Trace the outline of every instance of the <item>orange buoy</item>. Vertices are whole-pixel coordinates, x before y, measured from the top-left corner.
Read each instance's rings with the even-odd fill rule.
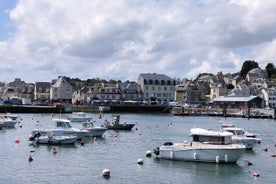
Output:
[[[100,113],[99,115],[99,119],[102,119],[102,114]]]
[[[272,152],[271,157],[276,157],[276,154],[274,152],[273,154]]]
[[[260,176],[260,174],[254,171],[253,174],[253,176],[258,177]]]
[[[21,142],[20,141],[17,137],[15,140],[15,144],[16,142],[17,144]]]

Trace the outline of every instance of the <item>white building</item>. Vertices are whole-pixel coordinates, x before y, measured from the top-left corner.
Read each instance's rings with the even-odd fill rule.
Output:
[[[262,91],[265,103],[265,106],[268,107],[272,108],[276,108],[276,89],[274,88],[269,88],[267,89],[263,89]]]
[[[137,83],[141,86],[144,96],[144,100],[155,99],[161,101],[175,101],[175,91],[176,81],[169,77],[163,74],[149,73],[141,73],[138,78],[138,82]]]
[[[59,77],[56,81],[51,87],[50,92],[50,100],[55,101],[59,101],[57,100],[64,101],[71,101],[73,92],[73,88],[63,77]]]

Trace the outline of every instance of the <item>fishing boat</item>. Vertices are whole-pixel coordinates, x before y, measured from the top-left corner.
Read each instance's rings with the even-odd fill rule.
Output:
[[[192,141],[190,142],[185,141],[181,143],[176,143],[168,142],[155,149],[154,152],[157,156],[164,159],[175,160],[191,161],[202,162],[225,163],[234,163],[238,161],[241,157],[245,150],[245,146],[241,144],[234,144],[232,141],[232,133],[212,130],[208,130],[199,128],[192,128],[191,131]]]
[[[132,130],[132,129],[135,125],[135,123],[128,123],[125,121],[122,123],[120,123],[120,115],[113,115],[112,118],[112,122],[110,123],[109,121],[105,120],[105,125],[108,129],[113,130],[128,130],[128,131]]]
[[[97,126],[93,123],[95,122],[89,121],[91,122],[86,121],[88,122],[84,122],[82,123],[82,127],[79,129],[84,130],[90,131],[89,132],[90,136],[97,137],[102,137],[104,133],[108,130],[106,127],[101,126]]]

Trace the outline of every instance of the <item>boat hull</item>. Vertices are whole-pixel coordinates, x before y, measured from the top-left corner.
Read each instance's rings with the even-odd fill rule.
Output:
[[[238,161],[244,152],[245,150],[245,146],[240,145],[236,144],[230,145],[208,145],[207,147],[199,146],[192,146],[187,144],[175,143],[175,144],[167,146],[162,145],[159,149],[159,157],[165,159],[175,160],[192,161],[203,162],[224,163],[234,163]]]
[[[87,135],[94,137],[102,137],[103,135],[107,130],[107,128],[101,127],[96,127],[88,129],[83,129],[89,131],[89,134]]]
[[[7,128],[15,128],[15,126],[17,122],[17,121],[12,120],[10,121],[8,121],[8,120],[4,122],[4,127]]]
[[[80,140],[87,136],[89,136],[89,131],[85,130],[76,129],[72,128],[55,128],[51,131],[53,131],[53,135],[56,136],[61,136],[65,135],[67,136],[76,135],[78,140]]]
[[[129,130],[129,131],[133,129],[131,128],[133,128],[135,124],[109,124],[111,125],[106,125],[107,128],[111,130]]]
[[[252,150],[255,145],[257,144],[257,140],[254,138],[252,138],[244,136],[237,136],[233,135],[232,138],[232,142],[237,144],[241,144],[245,145],[246,149],[251,150]]]
[[[38,138],[36,138],[34,139],[34,143],[38,144],[42,144],[57,145],[74,144],[76,142],[77,138],[76,136],[56,136],[50,137],[46,136],[42,136]]]

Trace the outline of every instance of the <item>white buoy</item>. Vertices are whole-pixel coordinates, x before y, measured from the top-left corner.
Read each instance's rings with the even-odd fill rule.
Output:
[[[226,153],[225,157],[225,161],[227,164],[228,160],[228,155]]]
[[[143,164],[143,159],[138,159],[137,162],[137,164]]]
[[[111,176],[110,175],[110,170],[108,169],[104,169],[102,172],[102,176],[107,177]]]
[[[170,154],[171,159],[175,158],[174,157],[174,152],[172,150]]]
[[[146,150],[146,157],[151,157],[152,155],[152,151],[148,150],[147,152]]]
[[[216,156],[216,163],[219,163],[219,156]]]
[[[198,159],[197,158],[197,153],[195,151],[194,156],[194,160]]]

